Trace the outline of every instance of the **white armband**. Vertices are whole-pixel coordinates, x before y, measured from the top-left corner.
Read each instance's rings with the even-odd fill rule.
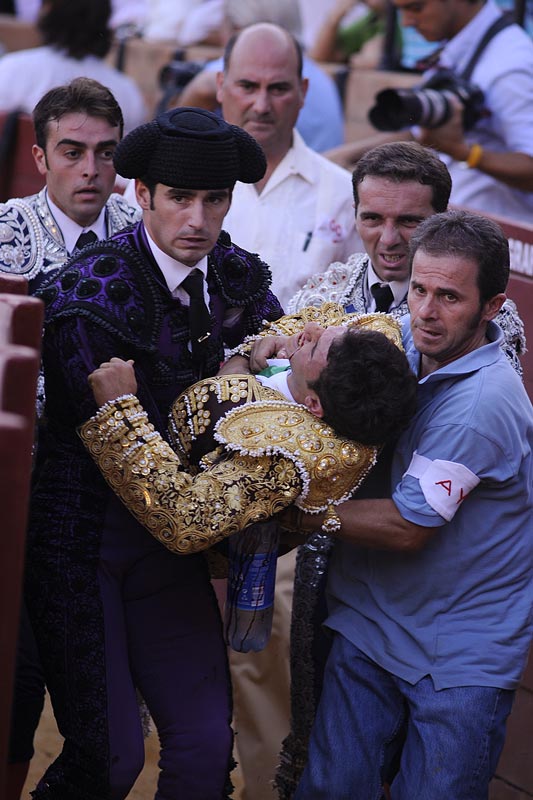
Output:
[[[415,452],[405,474],[419,479],[420,485],[426,501],[435,511],[448,521],[452,519],[459,507],[472,489],[480,483],[480,479],[467,467],[459,463],[437,459],[432,460]]]

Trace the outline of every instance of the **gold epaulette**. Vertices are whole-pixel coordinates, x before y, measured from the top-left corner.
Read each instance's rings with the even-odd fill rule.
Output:
[[[169,437],[174,448],[185,468],[190,471],[195,470],[203,457],[218,446],[213,436],[215,424],[228,410],[246,403],[254,403],[263,399],[278,399],[281,395],[276,391],[260,383],[253,374],[228,374],[204,379],[191,386],[179,395],[172,405],[169,421]]]
[[[296,503],[303,510],[316,513],[349,498],[362,482],[375,462],[378,454],[378,447],[362,445],[336,435],[331,427],[312,414],[303,406],[283,400],[261,400],[245,407],[238,407],[231,410],[216,424],[215,439],[229,450],[256,457],[275,454],[282,455],[293,461],[300,474],[303,489]]]

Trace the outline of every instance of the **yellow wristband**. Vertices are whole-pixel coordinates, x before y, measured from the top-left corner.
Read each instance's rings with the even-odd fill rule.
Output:
[[[477,167],[481,160],[483,154],[483,150],[482,146],[476,143],[471,146],[468,156],[465,162],[468,168],[473,168]]]

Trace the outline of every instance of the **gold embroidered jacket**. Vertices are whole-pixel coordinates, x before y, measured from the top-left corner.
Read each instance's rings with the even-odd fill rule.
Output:
[[[108,403],[80,428],[80,436],[109,484],[141,524],[170,550],[183,554],[198,552],[258,521],[265,520],[294,503],[304,510],[317,513],[348,498],[359,486],[376,460],[378,447],[365,446],[337,436],[330,426],[314,416],[303,406],[288,401],[279,393],[262,385],[251,375],[226,375],[206,379],[194,385],[176,400],[171,413],[171,431],[176,453],[154,429],[135,396],[129,395]],[[335,306],[332,324],[363,325],[379,329],[401,346],[398,324],[385,315],[344,315]],[[294,332],[308,320],[300,311],[284,324],[275,323],[277,332]],[[184,471],[193,461],[202,463],[203,470],[194,476]]]

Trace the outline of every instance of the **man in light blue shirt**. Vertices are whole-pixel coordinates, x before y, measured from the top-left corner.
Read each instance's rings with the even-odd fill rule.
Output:
[[[317,719],[312,733],[308,764],[294,800],[345,799],[379,797],[383,783],[390,783],[394,800],[484,800],[503,745],[506,719],[525,663],[533,626],[533,549],[530,542],[533,516],[533,410],[522,383],[499,349],[501,332],[493,320],[503,303],[509,270],[508,244],[499,227],[490,221],[465,212],[451,212],[426,219],[411,240],[412,271],[408,299],[411,317],[404,344],[419,378],[418,412],[408,430],[400,437],[392,463],[392,499],[351,500],[340,508],[328,585],[330,613],[326,624],[334,633]]]

